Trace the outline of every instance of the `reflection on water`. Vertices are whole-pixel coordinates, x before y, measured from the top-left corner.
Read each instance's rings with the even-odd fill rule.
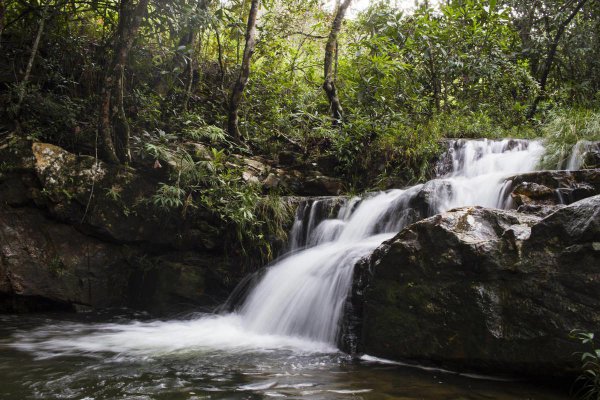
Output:
[[[202,332],[198,322],[207,320],[195,317],[167,323],[157,321],[139,322],[143,315],[118,316],[84,315],[18,316],[0,316],[0,399],[11,399],[241,399],[297,398],[308,399],[512,399],[529,399],[558,400],[568,397],[521,383],[475,379],[437,370],[422,370],[394,364],[388,364],[369,357],[357,361],[327,346],[301,339],[285,338],[239,332],[224,336],[237,321],[224,319],[210,324],[214,332]],[[199,343],[198,336],[213,339],[210,343]],[[219,324],[223,324],[223,332],[216,329]]]

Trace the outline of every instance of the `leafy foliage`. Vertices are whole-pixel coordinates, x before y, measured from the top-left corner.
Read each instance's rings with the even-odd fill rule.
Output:
[[[543,166],[552,169],[557,169],[564,168],[567,160],[575,145],[582,140],[595,141],[600,140],[600,112],[576,108],[554,111],[550,113],[547,123],[543,126],[542,131],[545,138],[547,151],[546,155],[542,161]]]
[[[594,334],[579,330],[573,330],[570,335],[574,339],[579,341],[590,350],[578,354],[582,364],[582,372],[575,383],[578,387],[576,394],[581,400],[596,400],[600,399],[600,349],[595,347]]]
[[[123,120],[131,126],[132,167],[162,172],[155,196],[149,200],[159,210],[204,211],[217,216],[223,225],[234,226],[235,235],[248,247],[267,238],[278,226],[269,227],[270,220],[282,222],[284,209],[276,210],[276,197],[264,198],[262,193],[243,179],[238,157],[253,153],[272,158],[281,151],[295,151],[300,168],[325,165],[325,173],[344,178],[351,190],[404,185],[428,178],[444,137],[546,137],[550,151],[545,165],[556,166],[579,139],[598,140],[600,86],[600,2],[588,2],[565,28],[544,92],[540,91],[540,76],[553,38],[577,2],[497,0],[449,0],[432,7],[421,1],[410,11],[391,6],[390,1],[371,1],[366,9],[345,21],[337,44],[336,85],[345,116],[343,125],[332,127],[328,102],[323,92],[323,51],[335,13],[320,0],[267,0],[259,16],[257,41],[249,82],[239,109],[242,144],[224,134],[231,89],[240,69],[249,1],[239,0],[223,1],[151,0],[123,71]],[[122,1],[78,2],[51,0],[7,2],[1,25],[0,39],[4,56],[0,60],[0,131],[19,130],[29,137],[61,145],[75,152],[104,157],[98,132],[101,91],[117,48]],[[23,101],[19,106],[19,92],[32,54],[32,71]],[[542,93],[543,97],[534,120],[525,118],[530,105]],[[45,24],[37,54],[31,52],[42,20]]]
[[[180,212],[185,214],[197,212],[207,212],[217,219],[224,233],[225,242],[235,243],[236,247],[246,253],[258,251],[263,261],[269,261],[273,255],[271,246],[275,238],[285,238],[288,224],[292,216],[292,210],[277,194],[263,196],[259,187],[244,180],[238,159],[224,150],[184,141],[188,135],[179,136],[160,131],[147,135],[143,148],[139,149],[143,156],[154,160],[154,166],[169,169],[170,183],[161,183],[150,202],[161,212]],[[204,128],[215,133],[204,137],[219,140],[223,139],[220,129]],[[232,231],[234,236],[227,237]]]

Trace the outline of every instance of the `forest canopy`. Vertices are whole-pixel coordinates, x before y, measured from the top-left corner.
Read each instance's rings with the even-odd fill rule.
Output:
[[[376,177],[394,175],[409,183],[427,177],[442,137],[528,137],[547,134],[547,125],[558,121],[577,130],[597,121],[600,90],[600,3],[596,0],[447,0],[435,4],[419,0],[409,12],[389,1],[374,1],[356,15],[345,15],[352,0],[338,1],[335,6],[320,0],[178,0],[174,1],[152,0],[51,0],[27,1],[1,0],[0,5],[0,76],[1,132],[17,132],[113,163],[142,165],[145,159],[160,159],[161,145],[173,146],[189,140],[202,141],[219,151],[274,155],[282,151],[296,151],[308,165],[321,156],[333,159],[333,172],[359,188],[373,185]]]

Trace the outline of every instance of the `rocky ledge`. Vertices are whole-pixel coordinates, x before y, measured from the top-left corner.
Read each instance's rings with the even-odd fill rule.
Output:
[[[568,171],[564,170],[558,171],[553,170],[532,172],[515,176],[506,180],[510,187],[511,202],[518,211],[537,214],[543,217],[556,210],[557,206],[570,204],[588,197],[600,194],[600,169],[582,169],[584,170]]]
[[[356,315],[345,322],[358,335],[357,350],[383,358],[425,361],[463,369],[549,377],[568,375],[577,369],[579,359],[572,354],[582,349],[568,335],[572,329],[600,332],[600,200],[600,196],[595,196],[558,209],[546,217],[510,211],[472,207],[456,209],[421,221],[411,225],[377,249],[371,257],[356,268],[350,305]]]
[[[109,165],[88,156],[76,155],[52,144],[32,142],[9,136],[0,141],[0,312],[18,312],[115,307],[130,307],[158,312],[188,308],[211,307],[223,302],[241,279],[255,268],[259,257],[243,257],[234,247],[226,245],[227,229],[215,215],[201,209],[167,212],[153,208],[150,200],[155,193],[159,182],[167,179],[165,168],[141,171],[129,167]],[[263,160],[244,158],[239,161],[244,169],[244,178],[263,186],[267,190],[274,187],[295,194],[334,194],[341,190],[340,182],[314,171],[302,172],[294,168],[274,167]],[[282,197],[290,209],[299,202],[298,197]]]

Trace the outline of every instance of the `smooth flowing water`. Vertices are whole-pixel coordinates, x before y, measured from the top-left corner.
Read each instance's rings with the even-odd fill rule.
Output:
[[[422,185],[347,199],[317,199],[300,206],[291,234],[289,254],[271,266],[234,312],[215,315],[198,315],[171,321],[145,321],[139,318],[101,318],[103,322],[59,319],[4,317],[0,337],[0,384],[9,398],[165,398],[245,398],[282,397],[325,399],[358,398],[437,399],[442,398],[471,399],[558,398],[515,383],[489,383],[435,370],[424,371],[367,357],[357,361],[338,351],[336,345],[344,304],[350,288],[354,264],[411,222],[457,206],[474,205],[501,207],[508,205],[504,194],[506,178],[514,174],[533,170],[543,153],[543,146],[536,142],[506,140],[502,141],[458,141],[450,144],[448,153],[439,166],[439,178]]]

